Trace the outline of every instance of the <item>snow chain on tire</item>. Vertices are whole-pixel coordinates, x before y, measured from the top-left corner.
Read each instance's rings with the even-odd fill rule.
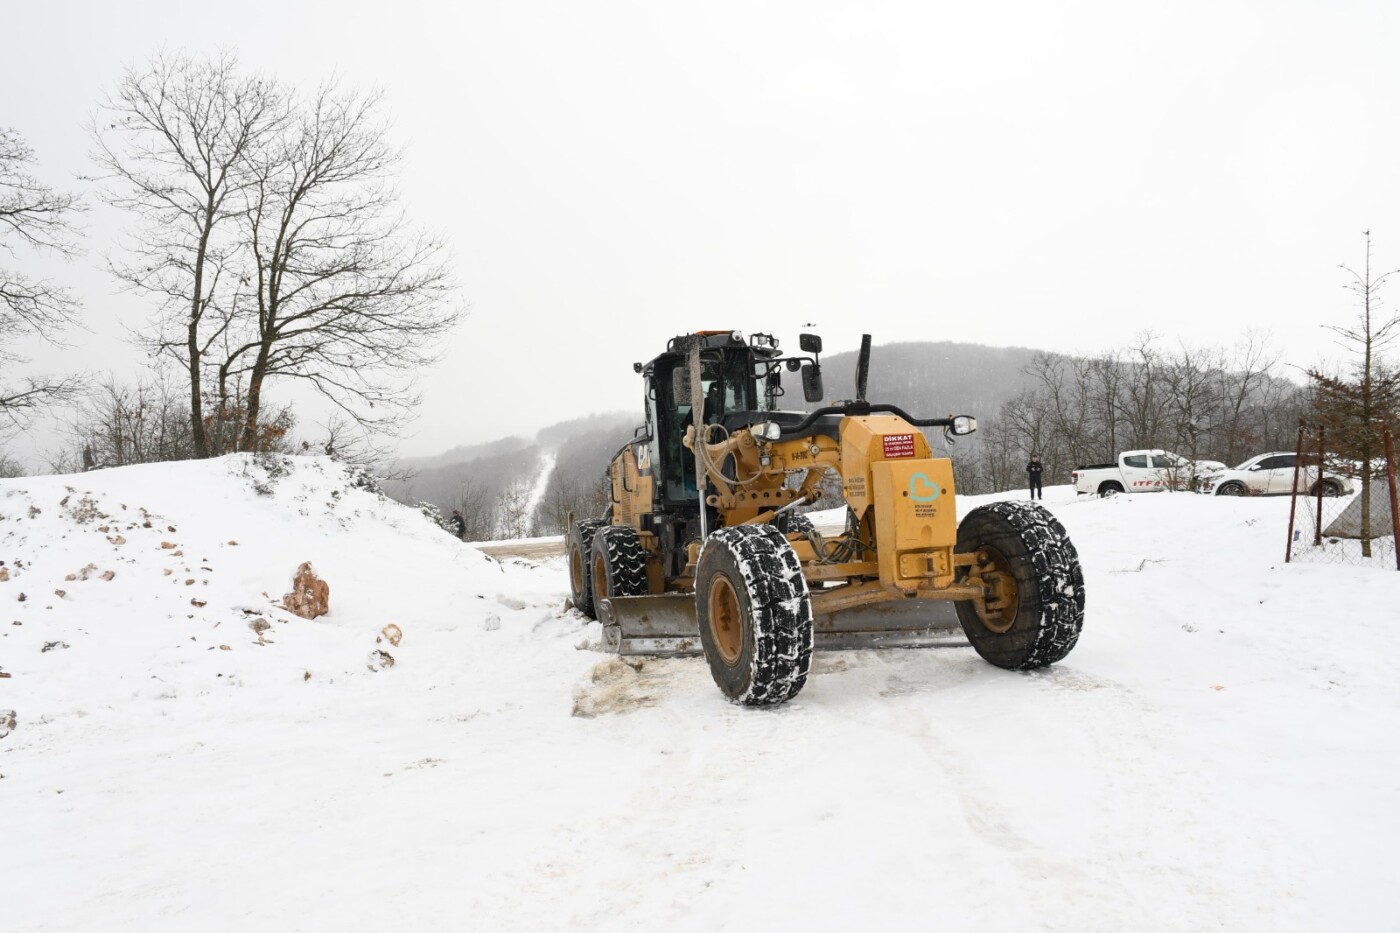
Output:
[[[700,555],[696,575],[697,616],[704,653],[716,683],[729,700],[744,706],[777,705],[800,693],[809,674],[814,638],[813,615],[808,587],[797,556],[781,532],[770,525],[743,525],[717,530],[706,541]]]
[[[969,600],[956,603],[957,614],[968,639],[979,654],[991,664],[1011,670],[1027,670],[1047,666],[1063,659],[1074,648],[1083,626],[1085,599],[1083,576],[1077,552],[1060,522],[1048,511],[1034,502],[996,502],[973,510],[959,524],[957,552],[966,553],[984,550],[1014,578],[1018,601],[1008,627],[1001,631],[989,626]]]
[[[591,581],[591,559],[593,538],[597,530],[606,525],[603,521],[591,519],[576,522],[568,535],[567,554],[570,572],[571,597],[574,607],[590,619],[596,618]]]
[[[805,538],[811,532],[815,530],[813,523],[807,515],[795,512],[787,512],[778,516],[771,524],[785,535],[798,534]]]
[[[615,596],[633,596],[644,595],[648,592],[647,569],[647,557],[636,530],[628,526],[608,526],[597,529],[592,538],[592,567],[590,573],[593,596],[593,610],[597,612],[599,600]]]

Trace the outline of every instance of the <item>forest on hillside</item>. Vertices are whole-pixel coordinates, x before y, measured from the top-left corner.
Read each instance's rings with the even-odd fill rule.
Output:
[[[1164,448],[1192,457],[1236,463],[1264,450],[1293,448],[1299,419],[1309,414],[1314,390],[1290,378],[1288,370],[1263,338],[1249,335],[1230,347],[1171,347],[1147,334],[1127,348],[1094,356],[1073,356],[1026,349],[995,348],[945,343],[904,343],[872,348],[868,395],[871,400],[894,402],[919,418],[968,413],[978,419],[979,431],[949,447],[938,432],[929,432],[935,448],[953,457],[959,490],[970,493],[1000,491],[1021,484],[1029,455],[1039,453],[1050,483],[1068,482],[1069,470],[1086,463],[1113,460],[1121,449]],[[828,397],[854,394],[855,352],[822,360]]]

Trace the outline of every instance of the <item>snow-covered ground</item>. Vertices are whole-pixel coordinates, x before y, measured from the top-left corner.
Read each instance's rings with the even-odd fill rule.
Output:
[[[1396,838],[1400,838],[1400,572],[1282,563],[1288,500],[1156,495],[1076,500],[1066,486],[1048,490],[1046,504],[1067,526],[1086,568],[1087,624],[1078,648],[1057,667],[1026,675],[993,669],[967,648],[819,654],[805,692],[778,710],[746,710],[725,703],[700,658],[625,663],[597,652],[598,626],[566,610],[563,561],[498,563],[457,542],[412,511],[357,488],[329,460],[301,459],[282,477],[240,457],[0,482],[0,673],[0,734],[11,708],[16,724],[0,742],[0,929],[9,930],[871,930],[1376,930],[1400,925]],[[298,564],[309,560],[330,585],[331,614],[308,622],[276,608]],[[391,653],[394,667],[370,670],[373,650]],[[403,630],[400,645],[377,640],[390,622]]]

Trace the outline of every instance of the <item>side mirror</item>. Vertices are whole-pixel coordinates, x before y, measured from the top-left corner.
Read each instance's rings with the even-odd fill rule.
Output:
[[[977,423],[975,418],[971,416],[955,416],[952,420],[950,427],[950,433],[956,436],[961,436],[970,434],[976,432],[977,428]]]
[[[823,401],[824,393],[820,367],[818,365],[809,363],[802,366],[801,375],[804,397],[807,402],[812,403]]]
[[[820,354],[822,351],[822,341],[821,337],[815,334],[801,334],[799,338],[799,346],[802,352],[807,353]]]

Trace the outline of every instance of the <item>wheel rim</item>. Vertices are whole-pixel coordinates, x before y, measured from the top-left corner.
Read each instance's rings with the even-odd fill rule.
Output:
[[[737,593],[727,577],[719,573],[710,584],[708,599],[708,624],[712,640],[724,662],[731,666],[737,663],[742,649],[743,637],[741,614]]]
[[[607,566],[602,555],[596,555],[592,567],[593,578],[592,583],[593,599],[595,607],[604,599],[608,598]]]
[[[993,597],[976,603],[978,614],[985,626],[994,633],[1000,634],[1009,631],[1015,623],[1019,607],[1019,590],[1015,576],[1011,571],[1009,561],[998,549],[989,546],[983,548],[980,554],[983,560],[979,561],[984,583],[996,592]],[[995,606],[988,604],[996,602]]]
[[[1243,495],[1243,487],[1237,483],[1228,483],[1220,489],[1220,495],[1233,496],[1239,496]]]
[[[571,587],[574,594],[581,596],[585,594],[584,581],[583,555],[578,547],[571,547],[569,565]]]

